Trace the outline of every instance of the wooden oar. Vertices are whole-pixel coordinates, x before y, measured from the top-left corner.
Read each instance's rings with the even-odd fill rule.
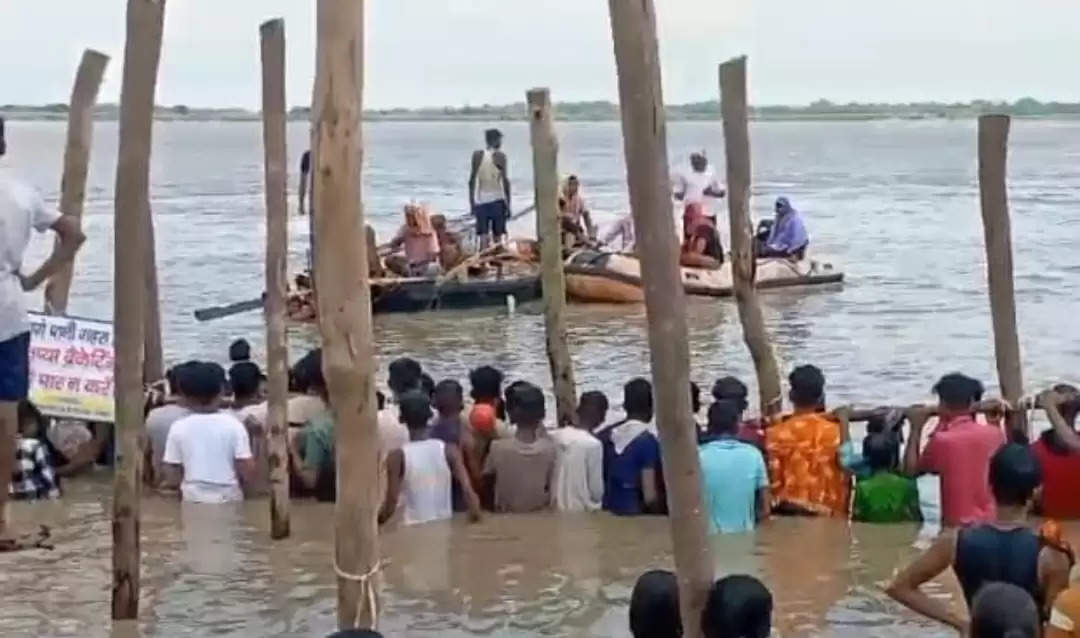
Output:
[[[262,309],[264,304],[262,296],[251,300],[236,302],[227,305],[210,307],[197,310],[193,314],[198,321],[208,321],[246,312],[257,309]]]

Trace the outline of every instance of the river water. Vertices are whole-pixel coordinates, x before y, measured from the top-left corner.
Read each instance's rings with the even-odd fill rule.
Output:
[[[977,189],[974,121],[883,121],[852,123],[756,123],[752,126],[755,216],[769,215],[773,197],[786,195],[806,214],[813,238],[812,257],[830,260],[848,274],[845,285],[813,291],[775,291],[763,295],[766,318],[784,367],[810,361],[827,372],[830,403],[872,404],[924,400],[937,375],[960,369],[994,386],[993,355]],[[552,516],[490,517],[476,527],[458,523],[387,533],[384,629],[391,635],[437,636],[510,635],[625,636],[625,607],[634,578],[648,567],[671,565],[666,521]],[[334,622],[334,582],[329,558],[332,508],[308,502],[295,505],[293,539],[271,546],[267,539],[267,505],[259,500],[230,512],[184,508],[149,495],[144,503],[143,635],[308,636],[329,630]],[[243,335],[262,353],[262,326],[257,312],[202,325],[191,318],[193,309],[257,296],[262,289],[263,229],[261,139],[257,123],[157,123],[155,132],[152,184],[166,359],[173,362],[190,357],[224,359],[228,341]],[[753,536],[716,539],[717,572],[744,571],[760,575],[774,590],[783,635],[891,636],[946,635],[887,601],[879,586],[932,530],[787,520],[772,522]],[[1030,389],[1075,376],[1080,344],[1074,337],[1080,278],[1080,122],[1014,122],[1009,165],[1019,322],[1026,380]],[[55,551],[0,556],[0,632],[4,635],[106,635],[110,578],[108,476],[69,483],[61,503],[14,507],[16,520],[52,522],[59,540]],[[512,315],[505,310],[377,317],[375,334],[381,364],[404,353],[418,358],[435,378],[462,378],[472,366],[493,362],[509,375],[549,386],[539,309],[525,305]],[[454,215],[464,211],[468,157],[487,125],[480,123],[377,123],[366,125],[365,203],[381,238],[394,230],[402,204],[415,197]],[[622,382],[649,369],[643,308],[570,306],[570,338],[580,387],[605,390],[617,406]],[[85,224],[90,239],[79,257],[71,313],[104,318],[111,316],[112,208],[117,127],[101,122],[96,129]],[[613,123],[560,124],[562,169],[581,174],[589,203],[608,221],[628,206],[619,126]],[[688,314],[693,376],[704,388],[722,374],[754,377],[732,302],[691,299]],[[9,162],[54,200],[58,194],[64,131],[62,123],[9,123]],[[670,155],[680,164],[691,150],[706,149],[723,174],[722,139],[719,123],[674,123],[669,126]],[[527,127],[503,122],[518,210],[532,201]],[[296,217],[290,226],[291,262],[304,263],[307,221]],[[293,171],[306,144],[307,126],[293,122],[288,130]],[[314,332],[291,333],[294,352],[318,340]],[[41,257],[48,244],[36,241],[29,262]],[[925,484],[927,506],[936,501],[932,483]]]

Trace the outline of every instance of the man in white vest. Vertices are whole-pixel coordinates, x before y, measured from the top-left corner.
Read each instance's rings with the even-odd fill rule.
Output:
[[[470,209],[476,220],[477,249],[482,250],[490,244],[489,235],[494,237],[495,242],[501,243],[506,235],[507,220],[510,218],[511,190],[507,158],[501,149],[502,133],[497,129],[490,129],[485,132],[486,149],[474,151],[471,161],[471,170],[468,183]]]

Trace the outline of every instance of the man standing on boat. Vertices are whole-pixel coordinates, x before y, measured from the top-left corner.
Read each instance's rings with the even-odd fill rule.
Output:
[[[709,214],[706,198],[724,198],[725,191],[716,178],[715,171],[709,163],[704,151],[692,153],[690,157],[690,171],[681,173],[676,180],[674,193],[675,199],[684,204],[683,221],[683,237],[688,239],[696,226],[706,222],[716,226],[716,216]]]
[[[476,220],[477,249],[481,250],[489,246],[489,234],[494,237],[495,242],[501,243],[506,235],[507,221],[510,215],[511,189],[508,167],[508,159],[501,149],[502,133],[497,129],[488,129],[485,133],[486,149],[474,151],[472,155],[470,176],[468,181],[470,209]]]
[[[85,238],[76,219],[46,206],[39,193],[13,176],[0,163],[0,542],[12,537],[7,518],[7,504],[15,454],[15,437],[18,427],[18,404],[28,396],[30,331],[24,292],[34,290],[73,259]],[[43,232],[50,229],[57,233],[59,240],[44,263],[30,274],[22,273],[22,260],[33,230]],[[0,157],[5,156],[4,120],[0,117]]]

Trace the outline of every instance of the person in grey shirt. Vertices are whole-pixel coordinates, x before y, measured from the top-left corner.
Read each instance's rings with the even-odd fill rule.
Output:
[[[157,486],[162,478],[162,460],[170,428],[175,422],[191,413],[187,405],[185,375],[199,363],[195,361],[189,361],[171,368],[166,374],[171,402],[151,410],[146,418],[147,443],[145,468],[147,484]]]

